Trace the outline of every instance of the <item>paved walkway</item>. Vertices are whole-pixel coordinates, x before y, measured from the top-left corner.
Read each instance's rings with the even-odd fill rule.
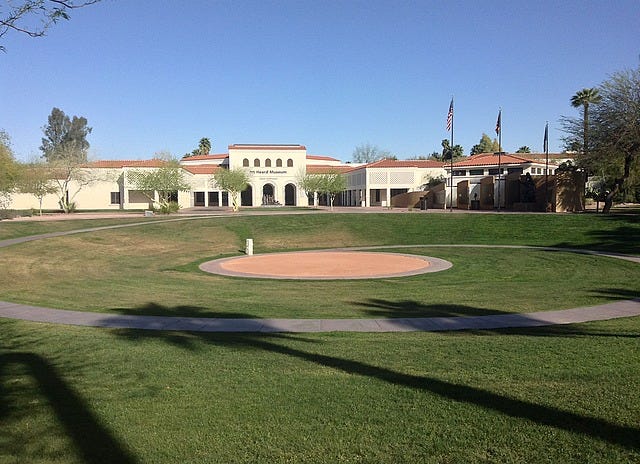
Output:
[[[0,317],[47,323],[97,327],[175,331],[224,332],[260,332],[264,333],[283,332],[301,333],[320,332],[398,332],[421,331],[486,330],[508,328],[531,327],[579,323],[627,317],[640,316],[640,297],[632,300],[617,301],[601,305],[563,310],[465,317],[401,318],[377,319],[239,319],[120,315],[64,310],[23,305],[0,301]],[[640,257],[587,250],[542,247],[497,245],[408,245],[404,246],[387,246],[346,248],[341,250],[367,250],[397,248],[438,247],[475,247],[529,249],[570,252],[611,257],[640,263]],[[152,221],[60,232],[0,241],[0,247],[8,246],[35,240],[86,232],[156,223],[165,221]],[[166,221],[198,219],[185,217]]]
[[[640,315],[640,299],[621,301],[595,306],[564,310],[468,317],[399,318],[387,319],[237,319],[123,315],[61,310],[0,302],[0,317],[10,318],[38,322],[97,327],[175,331],[221,332],[260,332],[264,333],[283,332],[300,333],[323,332],[398,332],[421,331],[485,330],[524,327],[536,327],[560,324],[569,324],[636,316]]]

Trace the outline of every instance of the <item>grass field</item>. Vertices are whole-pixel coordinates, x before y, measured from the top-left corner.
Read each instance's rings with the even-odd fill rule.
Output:
[[[66,463],[281,462],[443,463],[474,462],[640,462],[640,318],[547,328],[455,333],[223,335],[66,327],[0,319],[0,462]],[[5,276],[0,299],[109,312],[253,316],[258,317],[384,317],[398,315],[462,315],[549,309],[640,296],[639,265],[617,260],[569,253],[495,249],[413,248],[409,251],[442,257],[455,263],[451,271],[408,278],[368,282],[305,283],[234,279],[205,275],[196,270],[198,261],[236,253],[248,237],[254,238],[257,252],[267,252],[337,246],[450,244],[516,244],[590,248],[640,254],[640,223],[637,217],[395,214],[214,218],[102,231],[27,243],[0,250]],[[0,223],[2,237],[41,233],[54,224],[37,225],[37,230]]]
[[[327,247],[377,245],[512,244],[600,249],[640,253],[640,224],[632,218],[573,216],[503,215],[344,214],[336,215],[309,215],[188,219],[58,237],[5,248],[0,252],[7,269],[0,300],[60,308],[131,314],[245,317],[300,317],[304,318],[471,315],[562,309],[631,297],[640,286],[639,266],[620,260],[562,252],[554,253],[528,250],[431,247],[402,248],[402,252],[438,256],[455,264],[449,271],[406,278],[357,281],[309,282],[236,279],[200,273],[197,265],[206,260],[239,253],[246,238],[254,238],[256,253]]]

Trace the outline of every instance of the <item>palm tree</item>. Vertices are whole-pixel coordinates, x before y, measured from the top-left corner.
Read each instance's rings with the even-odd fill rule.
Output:
[[[583,107],[583,153],[588,155],[588,112],[590,104],[596,104],[601,101],[601,97],[597,88],[584,88],[576,93],[571,99],[572,106],[577,108],[581,106]]]
[[[210,151],[211,147],[211,143],[209,139],[207,138],[201,138],[199,142],[198,150],[199,154],[204,155],[208,155]]]

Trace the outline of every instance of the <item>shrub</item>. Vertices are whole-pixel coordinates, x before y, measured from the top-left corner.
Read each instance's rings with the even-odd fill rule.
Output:
[[[161,214],[169,214],[177,212],[180,208],[179,204],[176,202],[172,201],[167,204],[165,204],[161,205],[159,209]]]

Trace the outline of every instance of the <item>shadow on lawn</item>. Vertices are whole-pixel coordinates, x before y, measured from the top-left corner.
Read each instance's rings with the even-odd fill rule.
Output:
[[[10,404],[10,395],[7,388],[10,382],[13,368],[18,368],[20,373],[26,371],[28,376],[35,382],[41,395],[45,397],[68,436],[72,441],[77,452],[84,462],[91,464],[113,463],[134,464],[137,460],[110,432],[91,411],[84,399],[69,385],[65,381],[52,364],[39,355],[27,352],[14,352],[16,353],[0,354],[0,417],[4,422],[24,411],[17,411],[14,405]],[[9,452],[14,456],[21,456],[24,452],[24,444],[40,443],[41,437],[10,436],[9,431],[4,431],[2,440],[5,445],[5,452]],[[22,384],[13,383],[11,388],[15,389]]]
[[[636,255],[640,255],[640,215],[611,214],[613,215],[597,215],[595,219],[610,223],[617,223],[616,227],[597,230],[586,231],[585,236],[590,237],[592,242],[584,244],[578,244],[567,242],[554,245],[559,247],[580,248],[585,248],[602,251],[622,253]]]
[[[133,308],[127,307],[110,308],[110,311],[125,315],[148,316],[188,317],[226,317],[221,313],[212,312],[209,308],[200,306],[188,305],[181,305],[170,307],[154,302],[150,302]],[[252,317],[248,315],[244,317]]]
[[[184,346],[193,349],[196,344],[205,343],[240,349],[255,349],[292,357],[322,366],[337,369],[346,373],[374,378],[387,383],[420,390],[448,399],[477,406],[489,410],[498,411],[508,416],[524,419],[543,425],[591,437],[634,450],[640,449],[640,429],[614,424],[605,420],[509,397],[478,388],[444,381],[435,378],[408,374],[354,360],[314,353],[287,346],[286,343],[293,341],[316,342],[316,341],[283,334],[256,334],[248,333],[226,334],[191,332],[181,334]],[[174,344],[175,334],[163,331],[135,330],[120,329],[114,332],[119,336],[131,341],[136,341],[147,338],[162,340]],[[241,314],[236,315],[230,314],[226,317],[247,317]]]
[[[480,316],[504,314],[510,314],[502,311],[462,305],[442,304],[424,304],[414,300],[409,300],[395,301],[371,298],[363,302],[352,302],[353,305],[362,307],[364,313],[370,316],[378,318],[446,317],[469,316]]]

